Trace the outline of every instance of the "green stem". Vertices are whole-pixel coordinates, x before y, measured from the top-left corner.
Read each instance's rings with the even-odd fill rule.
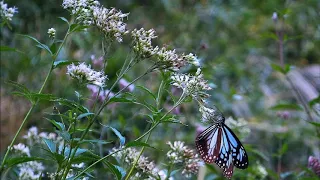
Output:
[[[3,169],[7,158],[12,147],[21,131],[28,119],[33,109],[34,109],[38,102],[38,100],[35,101],[37,102],[34,102],[24,118],[19,128],[9,146],[2,161],[2,163],[0,167],[0,171],[1,173]],[[59,53],[69,34],[69,28],[68,31],[63,40],[63,41],[59,47],[55,55],[52,56],[52,60],[49,72],[48,73],[39,91],[38,90],[38,94],[41,94],[50,76],[52,71],[53,71],[53,65]]]
[[[140,140],[142,138],[147,134],[148,134],[147,138],[145,142],[146,144],[149,139],[152,131],[154,128],[155,130],[155,128],[166,116],[178,106],[179,106],[184,99],[185,98],[184,93],[180,96],[180,97],[176,104],[160,118],[148,131],[141,136],[134,141],[136,141]],[[142,147],[141,151],[140,151],[139,155],[132,166],[128,174],[125,179],[126,180],[128,180],[133,171],[133,170],[137,163],[139,159],[145,148],[146,147]]]
[[[95,165],[100,162],[104,160],[112,155],[121,151],[125,149],[121,149],[119,150],[118,150],[107,155],[102,158],[101,158],[95,162],[93,163],[85,169],[78,174],[78,175],[73,178],[73,179],[77,179],[79,177],[88,170]]]
[[[105,106],[109,104],[111,98],[110,98],[102,105],[101,106],[98,111],[90,122],[86,129],[82,135],[79,141],[80,142],[82,141],[88,132],[90,128],[93,124],[101,112],[104,108]],[[116,96],[118,95],[126,89],[132,84],[143,77],[144,76],[149,73],[153,71],[154,69],[154,67],[152,65],[146,72],[135,79],[125,87],[115,94],[114,96]],[[71,166],[71,163],[70,163],[74,156],[76,152],[80,145],[78,144],[77,144],[74,151],[73,152],[71,156],[68,161],[66,171],[65,171],[62,179],[65,179],[69,170]],[[110,94],[107,94],[107,98],[108,96]],[[113,83],[116,84],[117,82]],[[114,86],[115,85],[111,86],[114,87]],[[118,79],[120,79],[119,77]]]

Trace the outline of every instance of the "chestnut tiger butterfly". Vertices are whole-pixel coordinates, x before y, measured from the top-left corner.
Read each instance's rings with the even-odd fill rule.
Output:
[[[211,116],[213,121],[214,121],[212,125],[199,134],[196,138],[196,147],[199,153],[202,158],[206,163],[210,163],[215,162],[219,167],[223,169],[223,174],[226,178],[231,179],[233,172],[233,168],[234,166],[240,169],[246,169],[249,163],[247,154],[243,146],[239,140],[229,127],[225,123],[225,119],[221,112],[216,108],[215,114]]]

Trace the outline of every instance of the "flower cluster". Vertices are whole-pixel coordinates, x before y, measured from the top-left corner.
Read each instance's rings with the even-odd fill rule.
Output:
[[[312,169],[312,170],[316,175],[320,177],[320,159],[317,158],[312,156],[309,156],[308,163],[308,167]]]
[[[102,87],[105,85],[105,81],[107,78],[108,77],[103,75],[105,74],[102,72],[98,72],[93,70],[89,64],[89,66],[84,63],[81,63],[77,65],[72,64],[67,66],[67,74],[71,76],[72,78],[76,79],[81,83],[85,83],[94,84],[98,86]]]
[[[157,53],[157,60],[156,62],[160,69],[176,71],[180,70],[180,69],[188,64],[199,66],[199,63],[197,57],[191,53],[187,55],[184,54],[180,55],[175,52],[175,50],[167,50],[167,48],[166,47],[162,47]]]
[[[140,30],[134,29],[131,33],[131,35],[133,39],[133,50],[137,55],[139,58],[143,59],[148,58],[152,56],[158,52],[159,48],[157,47],[153,47],[152,44],[152,39],[154,39],[158,37],[155,35],[155,31],[152,29],[151,29],[147,31],[143,28],[139,29]]]
[[[18,144],[13,146],[13,149],[17,152],[21,154],[26,155],[29,157],[30,157],[30,151],[29,147],[22,143],[20,143]]]
[[[57,136],[58,135],[54,133],[42,132],[38,133],[38,128],[36,127],[30,127],[26,135],[23,136],[23,138],[27,140],[27,142],[28,146],[32,146],[36,144],[40,144],[43,143],[43,139],[48,139],[52,140],[56,143],[60,145],[64,144],[63,143],[63,139],[61,137]]]
[[[184,142],[179,141],[172,142],[170,142],[166,143],[170,146],[170,151],[168,151],[167,156],[171,163],[176,164],[183,164],[183,168],[182,173],[185,177],[190,178],[192,175],[197,173],[199,169],[199,167],[203,165],[203,163],[202,161],[194,151],[195,150],[190,149],[186,146],[185,146]]]
[[[48,32],[47,32],[50,38],[54,39],[56,34],[56,30],[53,28],[48,29]]]
[[[128,33],[126,29],[126,25],[123,21],[123,18],[127,17],[129,14],[124,14],[120,11],[114,8],[110,9],[101,6],[99,2],[94,0],[64,0],[62,5],[64,9],[70,10],[72,15],[76,16],[76,20],[81,23],[85,25],[92,25],[96,26],[99,30],[103,32],[106,37],[111,38],[115,38],[118,42],[122,42],[122,36]]]
[[[70,10],[71,14],[76,16],[76,21],[77,21],[84,24],[85,25],[91,25],[93,22],[93,16],[92,16],[94,8],[100,5],[101,4],[97,1],[93,0],[63,0],[62,6],[65,10],[66,9]]]
[[[185,74],[174,73],[171,77],[172,81],[172,85],[182,89],[186,96],[191,96],[195,99],[199,98],[197,97],[204,98],[210,96],[206,93],[204,92],[207,90],[211,90],[211,87],[208,85],[206,80],[204,80],[203,75],[200,68],[199,67],[195,75]]]
[[[141,155],[139,159],[135,168],[136,172],[137,171],[135,175],[131,177],[134,179],[144,179],[142,178],[149,179],[157,179],[154,177],[158,177],[158,170],[155,165],[154,162],[150,161],[149,161],[147,157]],[[117,158],[119,161],[120,162],[124,162],[126,166],[131,167],[134,163],[134,161],[138,158],[139,154],[139,153],[136,149],[132,148],[125,148],[118,152],[113,154],[113,157]],[[120,150],[115,148],[111,151],[114,152]]]
[[[0,4],[0,12],[1,18],[2,18],[7,21],[11,21],[13,16],[14,16],[14,14],[18,12],[16,7],[12,7],[8,8],[8,6],[5,2],[4,4],[4,1],[1,1]]]
[[[104,33],[106,37],[111,38],[115,38],[118,42],[122,42],[122,37],[126,34],[130,32],[126,30],[126,25],[123,21],[123,18],[127,17],[130,14],[123,14],[121,11],[114,8],[110,9],[100,6],[96,7],[94,7],[93,12],[93,19],[95,24],[98,28],[98,29]]]
[[[29,161],[31,162],[26,162],[18,165],[19,169],[19,175],[18,173],[19,179],[25,180],[28,180],[39,179],[42,173],[45,169],[45,168],[42,163],[41,163],[34,161]]]

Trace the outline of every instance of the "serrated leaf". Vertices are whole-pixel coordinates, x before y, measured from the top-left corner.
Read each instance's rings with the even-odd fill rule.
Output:
[[[20,157],[22,156],[18,157],[8,158],[5,163],[7,167],[7,168],[23,163],[33,161],[44,161],[45,159],[37,157]]]
[[[59,61],[55,61],[53,65],[53,69],[55,69],[59,67],[65,66],[70,64],[80,62],[78,61],[73,61],[61,60]]]
[[[149,147],[155,149],[156,149],[156,148],[146,143],[139,141],[134,141],[127,143],[125,146],[126,148],[131,147]]]
[[[295,104],[279,104],[277,105],[276,105],[270,108],[272,110],[297,110],[301,111],[303,110],[299,105]]]
[[[36,46],[40,48],[45,50],[51,54],[49,55],[53,55],[53,54],[50,49],[47,45],[43,44],[40,42],[35,38],[31,36],[27,35],[21,35],[28,38],[36,42],[38,44]]]
[[[68,24],[69,24],[69,22],[66,18],[62,17],[57,17],[60,19]]]
[[[49,150],[53,153],[57,152],[56,151],[56,144],[50,139],[43,138],[43,140],[47,146]]]
[[[137,85],[136,87],[144,91],[148,94],[155,100],[156,100],[156,97],[150,90],[143,86]]]
[[[54,120],[49,119],[45,118],[49,121],[61,131],[65,131],[65,125],[62,123],[58,122]]]
[[[94,115],[94,113],[85,113],[81,114],[75,119],[79,120],[85,117],[92,115]]]

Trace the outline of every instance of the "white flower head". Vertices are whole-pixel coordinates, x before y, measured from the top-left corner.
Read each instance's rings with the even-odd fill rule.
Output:
[[[39,179],[41,175],[45,168],[44,167],[42,163],[34,161],[30,161],[30,162],[23,163],[18,165],[19,169],[19,175],[18,173],[19,179],[26,180],[34,180]]]
[[[7,21],[12,21],[12,16],[13,18],[14,14],[18,12],[16,7],[12,7],[8,8],[8,6],[5,2],[4,4],[4,1],[0,1],[0,10],[1,20],[2,18],[5,19]]]
[[[24,144],[20,143],[18,144],[13,146],[13,149],[18,152],[22,154],[25,154],[30,157],[30,151],[29,147]]]
[[[126,23],[123,22],[123,18],[127,17],[129,15],[128,13],[124,14],[121,11],[114,8],[110,9],[108,9],[102,6],[97,6],[93,8],[93,20],[94,24],[98,27],[98,29],[104,33],[106,37],[113,39],[114,38],[119,42],[123,42],[123,36],[129,32],[126,28]]]
[[[50,38],[54,39],[56,34],[56,30],[53,28],[48,29],[48,32],[47,32]]]
[[[210,96],[206,93],[204,92],[207,90],[211,90],[211,87],[208,85],[206,79],[205,81],[202,74],[200,68],[198,68],[196,73],[194,76],[189,74],[190,75],[185,74],[175,73],[171,76],[172,81],[172,85],[182,89],[184,93],[188,96],[191,96],[196,99],[197,97],[204,98]]]
[[[131,33],[131,35],[133,39],[133,50],[136,54],[138,57],[142,58],[142,59],[151,57],[152,56],[158,52],[159,48],[157,47],[153,47],[152,44],[152,39],[154,39],[158,37],[155,35],[155,31],[152,29],[148,30],[148,31],[143,28],[139,29],[140,30],[134,29]]]
[[[190,178],[192,175],[197,173],[199,169],[199,166],[203,166],[203,162],[193,150],[189,148],[181,141],[176,141],[174,142],[167,142],[167,143],[170,147],[170,149],[167,154],[168,159],[172,162],[172,163],[181,165],[183,168],[182,174],[187,178]]]
[[[81,63],[77,65],[72,64],[67,66],[67,74],[71,77],[78,80],[80,83],[84,83],[93,84],[101,87],[105,86],[105,82],[107,78],[107,76],[105,76],[103,72],[99,72],[92,70],[89,64],[89,66],[84,63]]]

